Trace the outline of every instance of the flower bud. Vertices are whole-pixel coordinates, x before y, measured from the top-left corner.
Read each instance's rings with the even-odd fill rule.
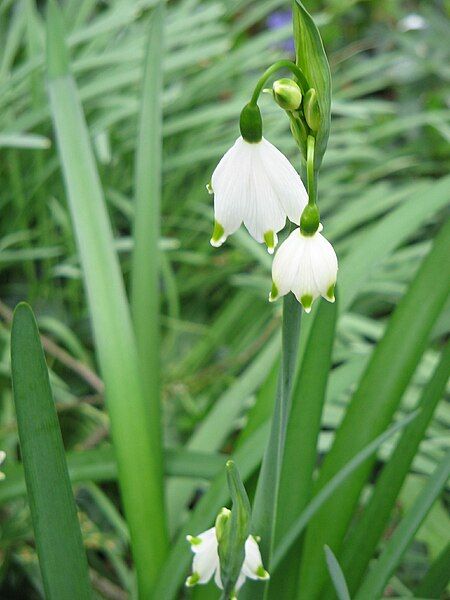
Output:
[[[317,205],[310,205],[308,204],[303,211],[300,221],[300,227],[301,233],[305,236],[311,236],[315,234],[319,228],[320,222],[320,214]]]
[[[305,95],[303,102],[303,108],[305,117],[308,125],[313,132],[317,132],[319,128],[320,124],[320,112],[318,103],[316,90],[311,87]]]
[[[274,98],[280,107],[286,110],[295,110],[299,108],[302,100],[302,94],[300,89],[296,82],[288,78],[283,78],[274,82],[273,87],[273,92]]]
[[[217,539],[220,542],[223,538],[229,526],[229,520],[231,516],[231,512],[228,508],[223,507],[218,514],[215,523],[215,527]]]
[[[262,137],[262,117],[258,105],[249,103],[243,109],[240,115],[240,129],[242,137],[246,142],[253,143],[257,143],[261,141]]]

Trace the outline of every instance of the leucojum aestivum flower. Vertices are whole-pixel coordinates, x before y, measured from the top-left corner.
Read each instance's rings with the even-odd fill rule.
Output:
[[[219,246],[244,223],[251,236],[259,243],[265,243],[269,253],[273,253],[278,241],[277,233],[284,228],[287,219],[298,226],[281,245],[273,262],[272,275],[273,283],[269,298],[271,302],[292,291],[307,313],[315,300],[320,296],[333,303],[338,266],[336,254],[332,246],[321,233],[323,229],[317,205],[317,189],[314,171],[315,149],[315,137],[320,121],[316,91],[310,87],[304,75],[297,65],[289,61],[280,61],[270,67],[260,79],[250,101],[242,110],[239,123],[241,135],[220,161],[213,173],[208,189],[214,196],[215,220],[211,243],[215,247]],[[266,80],[277,70],[284,67],[291,70],[298,81],[286,78],[275,81],[271,90],[276,103],[288,113],[293,134],[303,150],[307,176],[307,192],[299,175],[286,157],[273,145],[263,137],[262,117],[257,102]]]

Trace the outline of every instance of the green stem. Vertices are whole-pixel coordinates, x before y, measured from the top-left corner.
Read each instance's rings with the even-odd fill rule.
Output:
[[[315,142],[315,138],[311,135],[308,135],[307,142],[307,175],[308,197],[308,203],[310,207],[316,205],[317,197],[316,175],[314,168]]]
[[[258,81],[255,87],[250,103],[252,105],[256,105],[260,94],[266,82],[273,73],[283,68],[287,68],[297,77],[299,86],[303,94],[303,96],[310,87],[302,70],[293,62],[289,60],[280,60],[269,67],[263,74]]]

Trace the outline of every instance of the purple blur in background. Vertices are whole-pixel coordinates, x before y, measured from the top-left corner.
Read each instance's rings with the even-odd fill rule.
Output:
[[[292,14],[291,10],[279,10],[281,11],[276,11],[269,16],[266,21],[267,27],[272,30],[279,29],[289,24],[291,24],[292,20]],[[289,38],[289,39],[279,43],[278,46],[287,52],[292,53],[295,51],[294,41],[293,38]]]

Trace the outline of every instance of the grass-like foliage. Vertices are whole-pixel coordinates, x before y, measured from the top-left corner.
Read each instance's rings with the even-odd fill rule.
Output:
[[[0,264],[2,268],[0,302],[0,451],[7,451],[0,482],[0,598],[54,599],[229,599],[246,574],[238,596],[241,600],[376,600],[383,597],[448,598],[449,522],[446,506],[450,468],[447,436],[450,414],[445,400],[450,370],[450,224],[448,220],[450,112],[448,107],[449,9],[443,2],[292,1],[292,13],[283,0],[107,0],[5,0],[0,3]],[[209,245],[213,222],[212,200],[205,188],[219,159],[239,135],[239,117],[262,73],[275,61],[295,61],[317,94],[320,119],[310,171],[305,160],[309,147],[268,93],[260,96],[264,135],[278,146],[317,193],[323,229],[340,259],[335,304],[317,300],[307,316],[291,293],[280,303],[269,304],[272,257],[241,228],[218,250]],[[212,582],[187,590],[183,582],[199,583],[190,566],[200,533],[214,526],[217,515],[217,560],[222,562],[224,593]],[[248,577],[249,540],[262,553],[258,582]]]

